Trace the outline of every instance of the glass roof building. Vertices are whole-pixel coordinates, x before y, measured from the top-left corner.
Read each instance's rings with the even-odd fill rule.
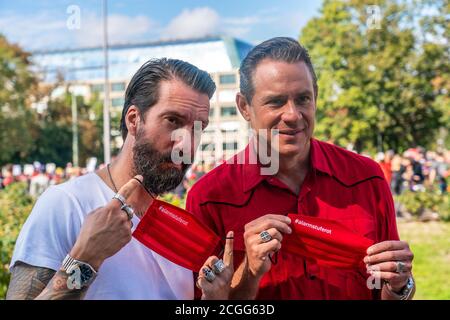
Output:
[[[240,63],[253,46],[249,44],[231,37],[209,37],[200,39],[153,42],[137,44],[117,45],[111,45],[108,52],[109,56],[109,76],[111,80],[117,79],[130,78],[141,65],[151,58],[164,57],[174,58],[190,62],[198,67],[211,73],[224,72],[237,69]],[[82,81],[92,79],[102,79],[104,75],[103,68],[103,56],[102,47],[46,51],[37,51],[33,53],[33,60],[37,65],[36,71],[40,72],[44,77],[44,82],[52,82],[56,80],[57,73],[64,75],[67,81]]]
[[[197,162],[203,162],[210,163],[227,158],[244,147],[248,141],[248,125],[238,113],[235,103],[235,95],[239,88],[238,69],[242,60],[251,49],[253,45],[234,38],[221,36],[185,40],[163,41],[133,44],[110,45],[108,49],[109,61],[109,72],[111,112],[113,116],[120,115],[123,106],[125,89],[130,79],[140,66],[150,59],[164,57],[180,59],[189,62],[210,73],[217,85],[217,92],[211,100],[210,123],[202,138],[201,146],[197,155]],[[104,81],[103,48],[99,47],[42,51],[33,52],[32,59],[35,71],[39,74],[42,81],[46,83],[55,83],[60,76],[70,84],[76,94],[88,97],[96,91],[103,100]],[[119,146],[122,142],[117,128],[112,128],[111,133],[115,144]]]

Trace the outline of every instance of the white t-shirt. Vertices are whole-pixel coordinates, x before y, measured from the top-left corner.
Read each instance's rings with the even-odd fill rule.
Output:
[[[18,261],[35,266],[58,270],[63,260],[75,243],[81,227],[86,216],[96,208],[103,206],[111,200],[114,193],[96,173],[90,173],[62,184],[50,187],[40,196],[22,229],[17,240],[10,268]],[[88,289],[85,299],[193,299],[194,295],[193,275],[191,271],[173,263],[147,248],[133,237],[131,241],[113,256],[105,260],[98,271],[97,277]],[[135,215],[133,219],[133,231],[139,223],[139,219]]]

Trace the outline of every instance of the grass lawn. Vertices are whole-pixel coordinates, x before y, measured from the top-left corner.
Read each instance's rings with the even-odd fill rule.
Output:
[[[411,249],[415,255],[413,263],[413,272],[417,287],[415,299],[443,299],[450,300],[450,223],[440,222],[431,222],[427,223],[421,222],[399,222],[398,227],[401,239],[409,242]]]

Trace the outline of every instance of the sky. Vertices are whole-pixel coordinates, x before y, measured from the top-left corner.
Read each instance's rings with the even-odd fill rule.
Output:
[[[275,36],[287,36],[298,38],[301,28],[313,17],[318,15],[322,0],[218,0],[214,1],[198,0],[108,0],[108,25],[109,43],[136,43],[160,40],[193,38],[211,35],[228,35],[255,44]],[[46,50],[98,46],[102,44],[102,0],[0,0],[0,33],[4,34],[9,41],[20,45],[27,50]]]

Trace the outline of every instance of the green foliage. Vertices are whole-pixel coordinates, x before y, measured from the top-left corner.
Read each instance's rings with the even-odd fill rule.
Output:
[[[28,195],[26,183],[13,183],[5,189],[0,191],[0,276],[0,299],[5,297],[10,277],[9,270],[8,270],[12,255],[15,243],[21,228],[27,217],[31,211],[34,201],[34,199]]]
[[[423,211],[427,209],[438,213],[441,218],[446,221],[450,221],[450,194],[448,193],[443,195],[435,193],[429,191],[419,192],[405,191],[400,195],[395,197],[396,201],[397,201],[405,206],[406,210],[414,216],[418,217]]]
[[[30,65],[29,58],[29,54],[20,49],[18,46],[8,43],[5,37],[0,34],[0,136],[0,143],[1,147],[0,158],[0,164],[10,162],[16,162],[16,160],[27,154],[33,145],[33,126],[34,114],[29,105],[29,95],[37,81],[29,70]]]
[[[2,146],[0,156],[0,166],[9,163],[30,163],[34,161],[39,161],[44,163],[53,162],[60,166],[72,161],[72,128],[71,95],[68,90],[62,95],[53,98],[53,90],[59,86],[64,86],[62,80],[53,86],[37,85],[36,77],[30,70],[29,54],[17,46],[10,43],[0,34],[0,145]],[[79,155],[80,165],[84,166],[87,158],[92,157],[103,158],[102,136],[103,130],[102,123],[102,102],[95,96],[86,103],[82,97],[77,97],[79,144]],[[31,107],[33,102],[46,100],[47,108],[40,113]],[[112,116],[113,128],[117,127],[117,117]]]
[[[184,209],[186,205],[186,193],[183,198],[181,198],[177,195],[172,193],[166,193],[161,197],[159,198],[163,201],[165,201],[172,204],[176,206]]]
[[[433,26],[428,17],[421,14],[421,10],[429,6],[443,10],[448,4],[442,1],[431,3],[413,3],[383,0],[375,1],[364,0],[360,1],[326,0],[323,4],[320,16],[310,20],[301,32],[300,43],[308,49],[319,77],[319,88],[316,135],[324,140],[332,140],[340,145],[353,144],[357,150],[375,151],[376,147],[384,149],[390,148],[401,151],[417,144],[427,147],[432,147],[440,128],[449,128],[448,114],[450,107],[448,100],[449,58],[448,41],[437,41],[438,36],[430,37]],[[381,16],[380,29],[369,29],[367,22],[370,18],[367,11],[368,5],[379,5]],[[450,26],[442,22],[441,29],[447,34]],[[382,146],[379,142],[380,137],[383,142]]]
[[[64,166],[68,162],[72,162],[72,113],[71,108],[72,98],[70,92],[66,91],[65,94],[57,98],[50,99],[47,104],[47,108],[43,113],[39,115],[37,140],[32,151],[26,159],[29,162],[35,161],[48,162],[53,162],[60,166]],[[87,158],[94,156],[101,159],[102,153],[102,128],[99,128],[97,122],[100,117],[94,113],[95,108],[91,108],[92,105],[96,105],[100,102],[92,100],[87,104],[82,96],[77,96],[76,102],[78,114],[79,161],[81,166],[84,166]],[[93,116],[94,120],[89,119]]]
[[[418,222],[402,222],[398,224],[399,233],[402,240],[407,241],[414,255],[413,266],[413,273],[415,278],[417,289],[414,299],[419,300],[450,300],[450,279],[448,275],[450,274],[450,222],[430,222],[426,223]]]

